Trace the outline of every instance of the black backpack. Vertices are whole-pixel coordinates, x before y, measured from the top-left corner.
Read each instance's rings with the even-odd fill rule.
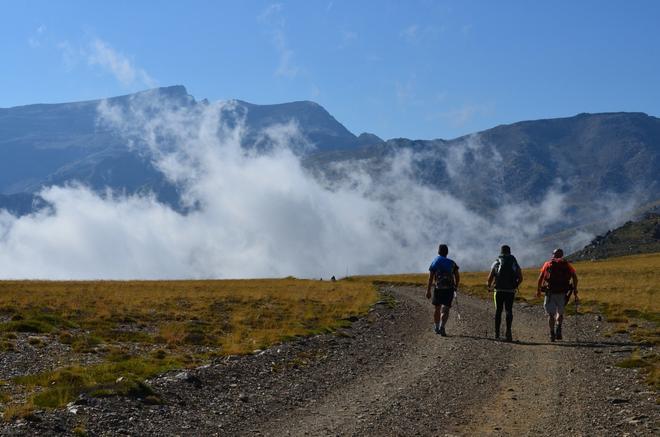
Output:
[[[438,269],[435,273],[435,288],[441,290],[450,290],[455,288],[454,276],[455,264],[452,263],[450,270],[444,270]]]
[[[499,263],[495,275],[495,288],[503,290],[512,290],[517,288],[518,282],[517,262],[514,256],[510,255],[501,255],[498,259]]]

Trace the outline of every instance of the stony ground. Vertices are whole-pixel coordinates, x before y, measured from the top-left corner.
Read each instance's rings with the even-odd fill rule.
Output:
[[[161,396],[163,403],[155,406],[141,399],[83,397],[63,411],[39,411],[30,419],[1,424],[0,435],[71,435],[75,430],[92,435],[314,435],[549,435],[660,435],[660,406],[656,403],[657,393],[649,390],[635,370],[616,368],[615,363],[628,356],[634,346],[623,336],[603,337],[609,329],[595,314],[567,318],[563,342],[549,343],[541,307],[515,304],[514,343],[494,341],[492,323],[492,302],[462,295],[451,318],[446,339],[433,333],[430,321],[431,307],[420,288],[399,287],[388,290],[398,301],[393,309],[385,302],[375,306],[368,316],[335,334],[306,338],[243,357],[227,357],[196,369],[165,374],[148,382]]]

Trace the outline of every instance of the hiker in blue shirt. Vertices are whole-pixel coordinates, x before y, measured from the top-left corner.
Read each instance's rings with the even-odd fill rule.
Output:
[[[443,337],[447,335],[445,329],[454,295],[455,291],[458,287],[460,281],[459,268],[455,262],[447,257],[448,253],[448,246],[440,243],[438,251],[439,256],[434,259],[429,268],[429,276],[426,296],[427,300],[432,298],[432,303],[435,307],[434,316],[434,331]],[[431,291],[433,286],[433,294]]]

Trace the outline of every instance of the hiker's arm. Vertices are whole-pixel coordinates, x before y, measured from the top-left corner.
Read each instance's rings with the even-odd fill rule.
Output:
[[[454,272],[455,284],[455,288],[457,289],[459,288],[460,278],[460,274],[457,268]]]
[[[541,291],[545,274],[545,273],[543,270],[538,277],[537,287],[537,291],[536,295],[537,297],[541,297]]]
[[[523,281],[523,277],[522,268],[521,270],[519,266],[517,270],[518,272],[518,284],[516,285],[520,286],[520,285]]]
[[[431,288],[433,284],[434,274],[431,270],[429,273],[428,283],[427,287],[426,298],[429,299],[431,298]]]
[[[578,279],[576,274],[573,270],[572,275],[573,291],[575,304],[577,305],[578,304],[580,300],[578,296]]]
[[[494,279],[494,275],[493,270],[491,270],[488,277],[487,282],[487,288],[490,290],[492,288],[492,284]]]

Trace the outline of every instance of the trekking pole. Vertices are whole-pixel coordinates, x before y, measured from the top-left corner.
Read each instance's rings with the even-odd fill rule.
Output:
[[[455,290],[454,292],[454,296],[456,303],[456,311],[459,322],[461,320],[461,316],[460,311],[458,297],[458,290]]]
[[[487,310],[486,311],[486,317],[487,315],[490,320],[493,320],[489,313],[491,312]],[[486,338],[488,338],[488,323],[486,323]],[[489,286],[488,288],[487,286],[486,291],[488,293],[490,293],[492,291]],[[493,302],[495,299],[495,295],[493,295]],[[489,304],[488,304],[487,308],[491,305]]]
[[[576,342],[579,348],[580,341],[579,338],[579,324],[578,317],[579,313],[578,300],[577,295],[574,295],[575,309],[575,332]]]

